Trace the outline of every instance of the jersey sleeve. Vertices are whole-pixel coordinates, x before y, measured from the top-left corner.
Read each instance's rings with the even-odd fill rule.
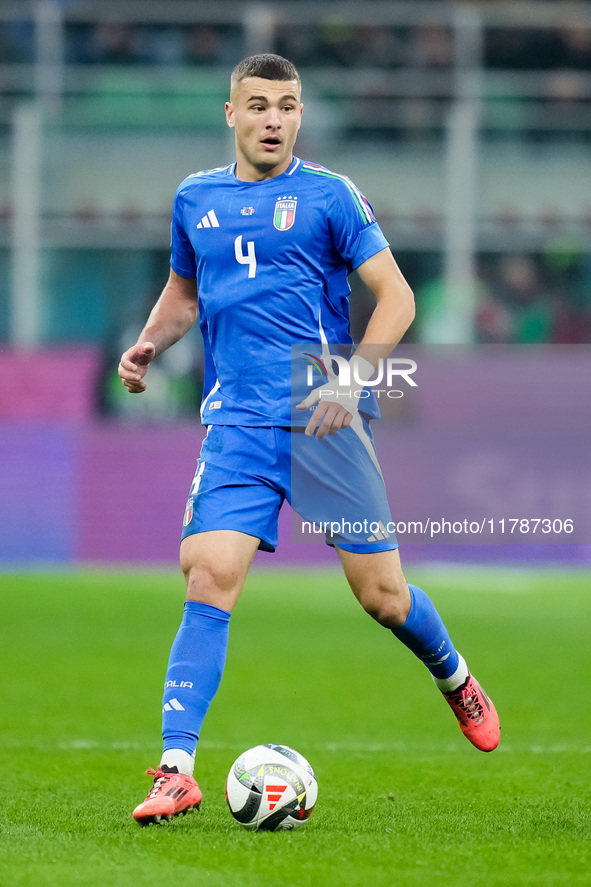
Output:
[[[351,270],[356,269],[368,259],[388,246],[388,242],[377,222],[371,205],[355,185],[348,178],[342,177],[333,182],[328,206],[329,224],[335,248]]]
[[[171,230],[171,255],[170,264],[172,269],[182,277],[191,278],[196,278],[196,263],[194,250],[185,229],[183,191],[179,188],[175,196],[173,207]]]

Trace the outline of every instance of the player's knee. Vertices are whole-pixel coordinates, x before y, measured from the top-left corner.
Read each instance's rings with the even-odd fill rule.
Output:
[[[187,600],[209,603],[224,608],[231,609],[240,591],[240,581],[236,570],[229,563],[206,562],[182,564],[187,586]]]
[[[380,587],[374,587],[359,596],[359,600],[365,611],[376,621],[381,625],[388,628],[394,628],[402,626],[407,618],[410,606],[410,599],[408,595],[408,589],[399,588],[387,589]]]
[[[180,560],[187,584],[187,600],[209,604],[231,611],[239,597],[251,562],[257,549],[258,539],[242,533],[230,531],[191,534],[182,541],[180,549]]]

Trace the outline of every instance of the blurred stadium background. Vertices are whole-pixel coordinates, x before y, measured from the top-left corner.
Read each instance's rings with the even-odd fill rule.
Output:
[[[223,114],[230,68],[243,56],[258,51],[279,51],[299,65],[304,81],[305,118],[297,153],[350,175],[370,199],[417,299],[417,319],[405,341],[416,346],[539,346],[539,418],[545,422],[543,388],[550,355],[587,354],[591,333],[591,8],[588,2],[431,2],[356,2],[125,0],[0,0],[0,563],[174,562],[182,511],[201,435],[197,422],[201,388],[199,335],[190,335],[151,369],[150,395],[129,398],[116,377],[117,357],[135,338],[167,275],[170,209],[175,187],[188,173],[231,161],[234,152]],[[292,547],[287,540],[274,562],[323,562],[324,548]],[[353,280],[353,333],[359,336],[372,306]],[[561,554],[566,562],[589,563],[588,549],[575,545]],[[486,556],[473,546],[452,552],[455,559]],[[543,549],[537,546],[521,556],[539,558]]]

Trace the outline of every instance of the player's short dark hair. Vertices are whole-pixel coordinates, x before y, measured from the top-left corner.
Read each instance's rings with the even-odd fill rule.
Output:
[[[293,63],[279,55],[270,53],[263,53],[250,56],[242,60],[233,70],[231,76],[231,88],[235,87],[238,83],[247,78],[254,77],[271,80],[282,81],[295,81],[302,83],[296,68]]]

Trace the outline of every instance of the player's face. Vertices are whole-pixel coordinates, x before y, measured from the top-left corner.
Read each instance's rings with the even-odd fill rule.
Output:
[[[300,125],[303,107],[300,98],[300,84],[296,81],[274,81],[253,77],[240,81],[233,89],[230,102],[226,103],[226,116],[228,125],[235,130],[237,161],[236,175],[239,179],[256,181],[274,177],[286,171],[292,160],[292,151]]]

